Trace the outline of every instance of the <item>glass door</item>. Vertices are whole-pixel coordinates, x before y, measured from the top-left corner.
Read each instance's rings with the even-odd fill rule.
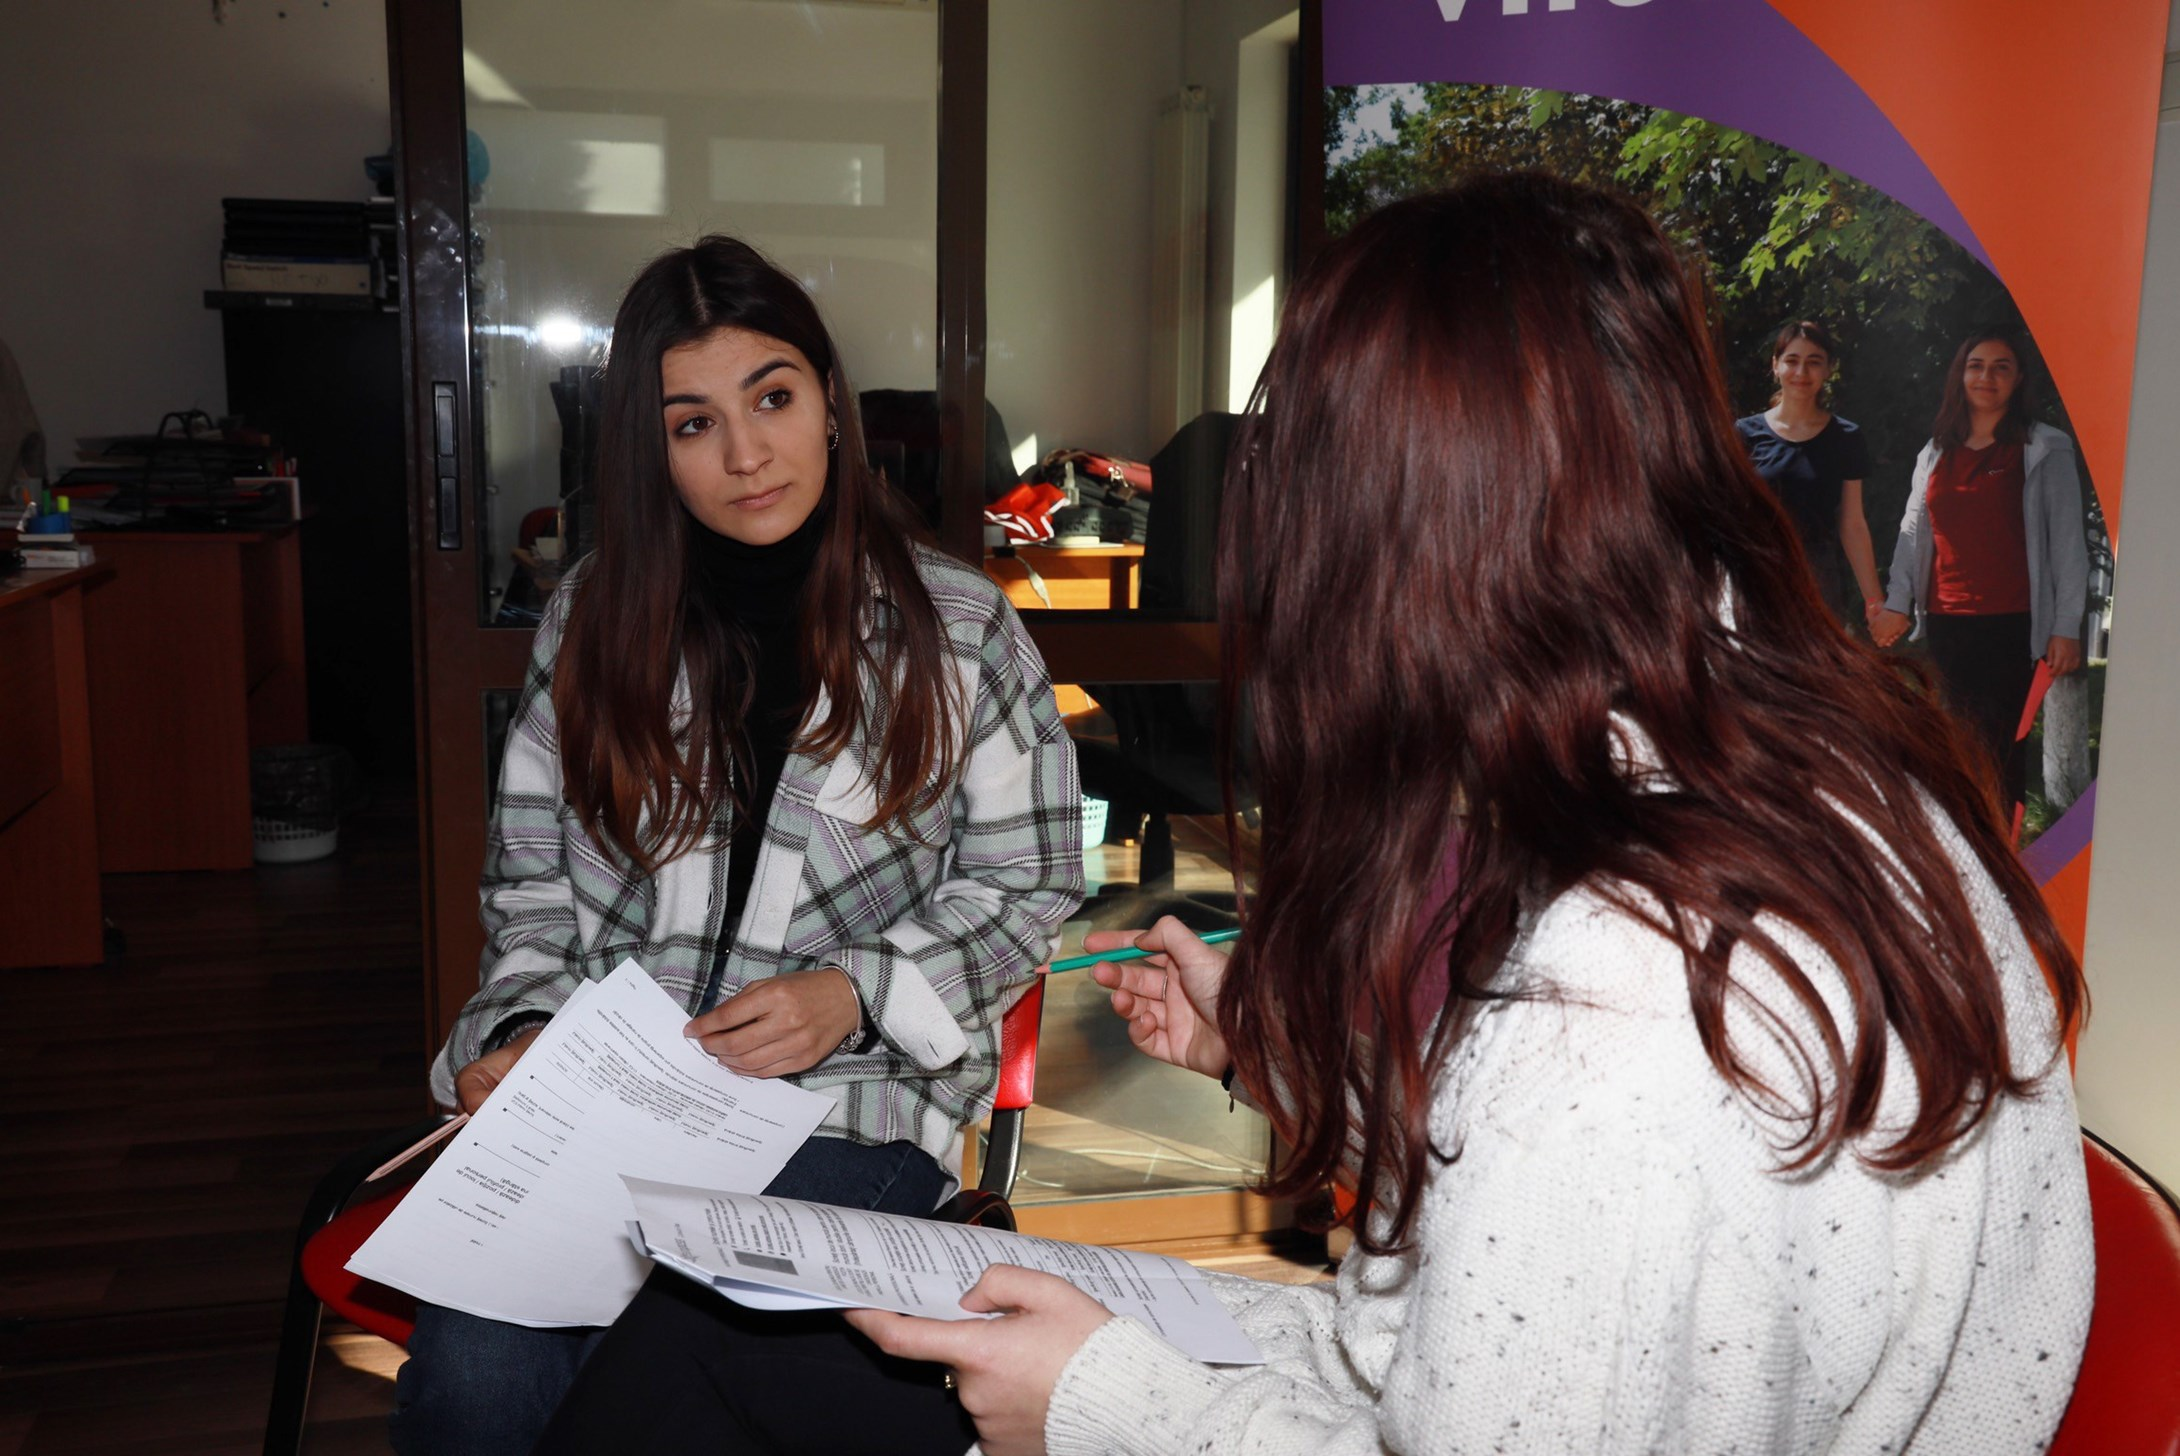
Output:
[[[1301,238],[1293,224],[1322,149],[1297,109],[1308,95],[1303,13],[1293,0],[988,0],[983,379],[986,417],[988,495],[1007,492],[981,545],[986,571],[1005,586],[1050,666],[1084,775],[1090,896],[1071,931],[1144,926],[1169,913],[1202,930],[1235,924],[1235,861],[1226,836],[1217,759],[1215,567],[1220,502],[1229,451],[1266,354]],[[1285,1224],[1292,1215],[1246,1192],[1275,1154],[1268,1124],[1207,1081],[1140,1057],[1095,984],[1069,976],[1048,986],[1037,1102],[1028,1117],[1016,1205],[1026,1229],[1075,1237],[1146,1240],[1242,1233]]]
[[[426,1038],[434,1048],[478,979],[477,881],[501,735],[522,685],[537,607],[592,536],[587,458],[597,376],[619,292],[649,257],[715,229],[747,238],[800,276],[819,300],[863,395],[874,457],[919,498],[943,546],[985,567],[1018,605],[1049,664],[1085,764],[1093,899],[1067,933],[1070,949],[1090,925],[1142,924],[1167,909],[1203,926],[1232,922],[1233,885],[1209,751],[1217,652],[1210,593],[1219,483],[1232,427],[1264,354],[1319,162],[1306,17],[1288,0],[496,0],[388,0],[401,208],[430,1000]],[[1088,981],[1050,986],[1038,1099],[1018,1194],[1026,1226],[1079,1237],[1138,1241],[1244,1232],[1288,1218],[1242,1192],[1272,1154],[1268,1129],[1206,1082],[1138,1058]],[[1031,546],[987,535],[986,507],[1064,446],[1156,466],[1152,490],[1112,504],[1080,466],[1068,539]]]
[[[598,0],[389,0],[409,309],[405,317],[419,635],[434,1043],[477,983],[477,878],[500,738],[521,685],[537,612],[565,569],[588,549],[594,527],[588,474],[599,377],[620,292],[650,257],[715,230],[747,239],[804,281],[824,311],[860,390],[880,391],[939,422],[939,7],[935,0],[805,4],[776,0],[611,4]]]

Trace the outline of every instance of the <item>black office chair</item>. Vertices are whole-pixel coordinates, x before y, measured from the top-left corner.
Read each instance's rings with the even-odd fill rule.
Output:
[[[935,532],[940,522],[942,445],[937,394],[927,390],[871,389],[858,395],[868,457],[906,498]],[[984,427],[985,501],[989,503],[1018,483],[1003,422],[995,406],[986,401]]]
[[[1141,836],[1139,888],[1170,891],[1175,869],[1170,816],[1221,814],[1225,808],[1217,760],[1218,690],[1214,685],[1189,683],[1112,683],[1084,685],[1110,721],[1111,733],[1093,719],[1071,721],[1085,792],[1112,803],[1109,838]],[[1215,616],[1217,527],[1227,459],[1239,421],[1237,414],[1207,413],[1183,426],[1153,458],[1148,530],[1140,573],[1139,607],[1143,612],[1180,620],[1207,620]]]

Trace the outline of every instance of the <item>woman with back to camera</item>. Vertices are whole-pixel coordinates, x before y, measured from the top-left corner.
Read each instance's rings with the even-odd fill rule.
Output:
[[[2089,568],[2081,483],[2074,444],[2064,431],[2037,421],[2025,339],[2001,328],[1964,339],[1951,361],[1932,438],[1918,458],[1890,572],[1886,608],[1871,621],[1879,646],[1895,644],[1919,619],[1946,696],[1999,765],[2001,804],[2008,812],[2022,800],[2026,765],[2018,729],[2039,660],[2061,677],[2081,667]]]
[[[789,1076],[839,1104],[768,1190],[782,1195],[921,1215],[944,1197],[964,1129],[988,1109],[996,1085],[999,1018],[1081,896],[1080,798],[1074,761],[1038,654],[998,589],[977,572],[914,541],[908,514],[866,462],[853,392],[825,326],[802,288],[741,242],[713,236],[650,263],[621,301],[606,372],[597,479],[599,544],[549,602],[508,746],[484,870],[484,984],[463,1010],[433,1072],[440,1101],[479,1106],[574,987],[632,957],[691,1013],[690,1034],[725,1066],[749,1076]],[[400,1451],[527,1452],[598,1331],[531,1330],[427,1306],[401,1372],[393,1432]]]
[[[1854,423],[1829,412],[1824,391],[1837,371],[1840,353],[1835,336],[1819,322],[1799,319],[1783,327],[1772,344],[1771,371],[1778,388],[1768,409],[1735,422],[1759,475],[1773,491],[1795,525],[1805,557],[1825,599],[1843,625],[1865,627],[1885,603],[1863,507],[1863,482],[1871,466],[1867,441]]]
[[[1167,919],[1139,937],[1154,959],[1097,971],[1142,1051],[1250,1089],[1290,1148],[1269,1191],[1297,1195],[1336,1177],[1370,1196],[1336,1285],[1293,1288],[1207,1275],[1269,1362],[1259,1369],[1210,1370],[1054,1278],[997,1266],[963,1302],[998,1319],[942,1324],[865,1310],[846,1317],[890,1356],[945,1366],[986,1453],[1123,1453],[2028,1452],[2042,1449],[2065,1406],[2090,1315],[2091,1229],[2060,1028],[2084,1003],[2079,969],[2006,842],[1951,720],[1826,618],[1787,518],[1758,482],[1735,433],[1696,281],[1654,222],[1627,201],[1531,174],[1389,205],[1332,246],[1296,288],[1228,479],[1220,576],[1226,665],[1253,730],[1263,861],[1231,962]],[[619,1432],[626,1451],[810,1451],[767,1394],[703,1375],[740,1355],[644,1336],[677,1326],[640,1298],[582,1374],[540,1449],[561,1456]],[[881,1427],[916,1366],[873,1362],[839,1334],[821,1386]]]

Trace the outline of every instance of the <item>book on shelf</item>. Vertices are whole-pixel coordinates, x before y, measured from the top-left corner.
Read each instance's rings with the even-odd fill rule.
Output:
[[[31,570],[71,569],[92,564],[96,555],[92,547],[78,544],[65,547],[22,547],[20,551],[24,567]]]
[[[355,202],[294,199],[223,198],[222,287],[206,301],[214,307],[328,307],[335,299],[361,306],[390,299],[398,267],[395,242],[395,213],[391,198]]]
[[[222,289],[231,292],[370,295],[373,290],[373,263],[367,258],[344,259],[255,256],[230,252],[222,255]]]

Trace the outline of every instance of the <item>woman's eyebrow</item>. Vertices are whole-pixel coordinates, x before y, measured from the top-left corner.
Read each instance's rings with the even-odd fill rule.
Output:
[[[778,357],[762,365],[743,378],[739,387],[745,391],[753,386],[769,374],[783,368],[791,369],[795,367],[792,362],[784,357]]]
[[[742,379],[738,387],[743,390],[747,390],[770,374],[781,369],[795,369],[793,362],[781,356],[763,364]],[[707,405],[712,402],[708,396],[697,393],[677,393],[665,396],[662,400],[662,406],[672,406],[680,404]]]

